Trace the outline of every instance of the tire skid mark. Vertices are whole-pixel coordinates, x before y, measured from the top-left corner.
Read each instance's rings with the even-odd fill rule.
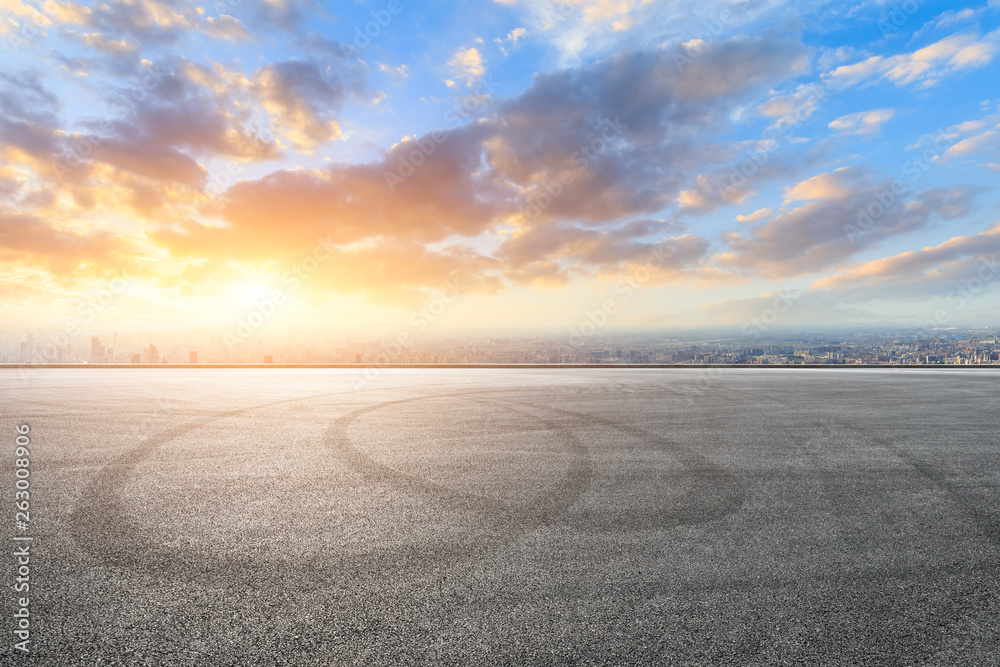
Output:
[[[669,528],[684,525],[698,525],[723,519],[739,510],[745,502],[746,492],[739,480],[731,473],[705,456],[693,451],[668,437],[621,421],[590,414],[583,414],[561,408],[548,408],[574,418],[574,428],[591,428],[596,425],[630,433],[646,440],[652,438],[660,450],[669,451],[687,472],[677,476],[682,480],[688,480],[696,487],[706,486],[718,490],[720,495],[719,502],[705,506],[702,498],[694,496],[687,501],[660,514],[649,528]]]
[[[887,604],[895,604],[894,613],[902,613],[911,604],[933,605],[933,611],[925,614],[925,626],[914,627],[914,632],[921,632],[936,639],[930,645],[923,647],[920,656],[911,655],[910,659],[923,664],[934,657],[948,635],[959,631],[959,622],[953,619],[946,623],[937,619],[946,619],[956,606],[969,603],[967,591],[952,587],[950,596],[933,602],[933,598],[906,597],[898,598],[898,591],[944,577],[955,578],[955,586],[970,586],[969,577],[980,577],[987,581],[996,571],[996,564],[980,562],[955,562],[929,566],[918,564],[888,567],[872,566],[859,571],[830,571],[810,575],[811,588],[844,590],[855,587],[861,590],[876,589],[872,596],[879,596],[877,589],[884,589]],[[800,452],[812,462],[816,471],[822,460],[817,453],[815,445],[828,443],[838,432],[853,435],[870,444],[872,449],[883,448],[939,487],[966,509],[978,510],[958,494],[952,493],[942,475],[898,446],[862,427],[838,418],[836,409],[817,417],[821,422],[808,425],[807,433],[818,427],[818,434],[798,438]],[[792,584],[780,578],[759,580],[759,585],[766,590],[777,590]],[[791,402],[767,396],[758,396],[786,411],[797,409]],[[840,489],[833,480],[823,479],[824,494],[835,495]],[[841,526],[849,526],[850,522],[839,512],[832,513]],[[871,650],[892,650],[891,644],[887,646],[877,641]],[[826,606],[831,603],[819,597],[817,603]],[[989,540],[996,543],[995,534]],[[708,588],[718,583],[710,582]]]
[[[166,443],[213,422],[278,405],[358,393],[347,391],[282,400],[218,413],[186,423],[154,435],[101,469],[70,516],[72,538],[84,552],[111,567],[151,570],[162,576],[180,567],[204,577],[237,576],[250,580],[259,578],[261,562],[249,556],[211,556],[191,549],[179,550],[146,537],[125,514],[121,502],[121,489],[136,477],[136,468]],[[487,394],[510,394],[511,388],[475,392],[435,393],[373,404],[339,417],[323,439],[362,472],[417,493],[430,494],[459,509],[469,510],[504,529],[502,543],[517,539],[511,528],[536,528],[559,520],[587,491],[594,475],[587,448],[572,432],[566,439],[566,450],[572,453],[566,474],[549,494],[533,499],[533,506],[523,509],[501,501],[459,491],[414,478],[371,459],[342,439],[347,425],[360,416],[394,405],[421,400],[458,397],[485,402]],[[698,506],[698,499],[664,514],[654,527],[690,525],[718,519],[737,509],[742,502],[742,494],[732,492],[733,482],[729,472],[661,436],[616,421],[547,406],[543,409],[559,412],[573,419],[571,424],[559,423],[524,410],[525,405],[507,400],[507,407],[564,433],[594,424],[625,430],[646,438],[653,437],[679,455],[683,466],[694,471],[694,478],[728,489],[724,496],[727,502],[708,508]],[[417,545],[402,545],[394,550],[384,549],[360,553],[328,553],[302,559],[291,569],[316,576],[316,568],[328,571],[334,565],[346,571],[369,572],[372,567],[400,568],[427,562],[427,550]],[[468,557],[471,548],[442,544],[435,547],[434,560]],[[484,537],[476,552],[496,541]],[[451,383],[421,387],[421,391],[437,386],[455,386]]]
[[[978,502],[964,493],[960,486],[953,483],[944,472],[883,437],[873,436],[872,441],[886,449],[921,476],[947,495],[980,530],[982,535],[994,545],[1000,545],[1000,515],[982,508]],[[847,426],[852,430],[864,433],[860,427]]]
[[[905,448],[876,433],[872,435],[872,440],[889,451],[901,461],[909,466],[922,477],[930,482],[937,488],[945,493],[982,532],[983,536],[994,545],[1000,545],[1000,517],[995,512],[982,508],[980,503],[963,491],[961,486],[953,483],[945,472],[910,452]],[[860,427],[848,425],[854,431],[864,433]]]
[[[379,462],[352,445],[346,428],[357,418],[375,411],[396,405],[441,398],[461,398],[486,403],[485,399],[473,397],[481,393],[508,393],[509,389],[495,391],[471,392],[414,397],[367,406],[341,417],[327,432],[323,442],[336,451],[361,473],[374,481],[401,489],[407,492],[434,497],[437,501],[464,512],[477,514],[499,528],[530,528],[549,524],[566,512],[584,493],[589,486],[592,475],[592,470],[587,447],[563,426],[520,409],[507,407],[513,411],[532,418],[563,435],[566,451],[572,454],[566,474],[551,492],[532,498],[527,507],[519,507],[509,502],[473,493],[463,492],[407,474]]]
[[[211,423],[280,405],[347,395],[358,395],[354,390],[348,390],[274,401],[217,413],[179,425],[151,436],[103,467],[83,492],[83,499],[70,514],[70,531],[74,540],[84,551],[107,565],[137,567],[141,564],[158,567],[167,567],[170,561],[177,560],[179,555],[174,550],[146,539],[124,514],[120,500],[121,489],[136,476],[136,470],[141,463],[152,455],[164,444]]]
[[[341,450],[358,470],[375,481],[395,486],[411,493],[431,495],[446,505],[481,514],[496,524],[528,528],[546,524],[569,510],[585,492],[592,481],[593,473],[589,459],[575,471],[571,469],[567,474],[568,487],[565,493],[547,497],[545,501],[551,504],[549,511],[535,512],[528,516],[504,503],[473,494],[464,493],[413,477],[374,460],[350,445],[346,427],[361,415],[392,405],[424,400],[430,396],[404,399],[366,407],[342,417],[336,425],[340,430],[330,430],[327,442]],[[590,428],[597,425],[628,432],[644,439],[653,438],[662,449],[671,452],[686,472],[677,476],[683,482],[719,491],[719,501],[706,505],[703,497],[693,496],[662,512],[640,529],[669,528],[685,525],[697,525],[722,519],[737,511],[745,501],[745,490],[732,474],[706,457],[687,448],[664,436],[617,421],[545,405],[543,409],[571,417],[571,423],[558,423],[515,408],[511,409],[531,416],[555,430],[564,431]],[[609,529],[608,521],[596,521],[591,511],[585,517],[600,529]],[[492,403],[501,403],[523,407],[523,403],[500,399],[490,399]],[[435,396],[471,398],[470,393]],[[575,447],[586,449],[574,436]],[[477,396],[483,393],[510,393],[504,390],[499,392],[476,392]],[[584,461],[580,451],[574,461]]]
[[[888,439],[862,427],[830,415],[824,429],[824,435],[828,435],[833,427],[838,427],[858,435],[863,439],[870,441],[874,446],[883,448],[946,494],[954,502],[958,505],[966,516],[981,529],[984,536],[993,544],[1000,545],[1000,515],[981,508],[977,502],[962,491],[960,486],[953,484],[943,472]],[[790,405],[777,399],[768,398],[787,410]]]
[[[81,550],[108,567],[149,570],[165,575],[178,568],[210,579],[225,572],[226,577],[239,576],[249,580],[257,577],[261,562],[251,557],[218,557],[188,550],[179,550],[149,539],[136,527],[123,510],[120,497],[122,488],[135,477],[137,467],[166,443],[211,423],[279,405],[346,395],[358,395],[356,391],[342,391],[276,401],[217,413],[168,429],[146,439],[142,443],[101,468],[82,494],[83,500],[77,504],[70,516],[70,534]],[[405,544],[396,553],[383,550],[371,553],[345,555],[343,564],[349,571],[358,559],[380,562],[385,566],[413,562],[425,552]],[[316,567],[329,568],[330,554],[303,559],[291,569],[314,575]],[[426,398],[469,395],[465,393],[433,394],[400,401],[388,401],[389,404]],[[379,403],[360,409],[362,413],[378,409],[384,403]],[[451,382],[422,386],[421,390],[441,386],[453,386]],[[439,553],[447,555],[453,552],[450,548],[442,548]]]
[[[329,395],[290,399],[222,412],[188,422],[153,435],[102,468],[82,494],[83,498],[70,515],[70,531],[75,542],[87,553],[106,564],[124,567],[134,567],[154,561],[157,567],[165,566],[165,561],[172,559],[172,551],[145,538],[123,512],[119,497],[123,486],[135,477],[137,467],[165,444],[190,432],[217,421],[238,416],[256,410],[281,404],[330,396]]]

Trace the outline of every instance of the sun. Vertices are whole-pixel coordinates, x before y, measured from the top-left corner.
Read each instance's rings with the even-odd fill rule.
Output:
[[[245,281],[235,286],[234,295],[244,302],[253,302],[265,298],[270,294],[271,288],[267,283],[259,281]]]

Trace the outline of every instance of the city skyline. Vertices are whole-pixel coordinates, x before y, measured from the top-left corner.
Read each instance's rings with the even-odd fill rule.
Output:
[[[752,333],[726,329],[679,332],[605,332],[564,337],[557,332],[529,335],[466,337],[430,336],[404,343],[391,339],[334,339],[310,342],[257,338],[232,347],[221,337],[193,340],[168,333],[90,335],[89,345],[53,345],[51,335],[11,334],[0,331],[0,364],[181,365],[243,364],[308,365],[353,365],[374,368],[404,364],[531,365],[832,365],[1000,365],[1000,328],[953,328],[934,330],[793,331],[763,328]]]
[[[780,325],[943,326],[996,325],[1000,100],[994,94],[1000,45],[1000,3],[748,3],[719,0],[697,3],[508,0],[462,4],[387,2],[328,7],[303,0],[217,4],[124,0],[94,5],[11,1],[0,34],[6,53],[0,84],[0,261],[0,295],[6,328],[140,331],[172,329],[190,334],[250,338],[296,334],[379,337],[406,331],[468,334],[536,328],[571,330],[603,317],[616,328],[642,330],[745,325],[780,307]]]

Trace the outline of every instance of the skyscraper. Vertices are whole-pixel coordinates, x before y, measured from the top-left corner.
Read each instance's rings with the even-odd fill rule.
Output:
[[[99,337],[93,335],[91,345],[90,363],[104,363],[105,352],[104,347],[101,343]]]

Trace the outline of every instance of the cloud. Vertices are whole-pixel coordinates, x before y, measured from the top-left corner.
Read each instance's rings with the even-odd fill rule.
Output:
[[[760,142],[744,142],[732,148],[742,148],[744,151],[730,150],[714,156],[718,161],[729,163],[706,174],[699,174],[689,188],[681,191],[677,200],[682,213],[702,215],[729,205],[741,204],[756,193],[757,188],[770,181],[798,176],[804,170],[822,158],[822,149],[812,149],[801,153],[779,150],[776,142],[765,140]]]
[[[497,176],[518,185],[530,212],[540,200],[538,217],[604,221],[659,211],[674,200],[691,171],[704,168],[708,155],[718,157],[719,149],[700,143],[711,128],[727,124],[727,115],[745,98],[765,87],[802,71],[807,65],[806,53],[799,42],[738,39],[707,45],[698,60],[679,68],[668,49],[624,53],[586,67],[561,70],[537,76],[532,86],[516,99],[502,105],[497,118],[498,134],[486,145],[488,161]],[[561,194],[551,197],[554,182]],[[727,162],[733,152],[725,152]]]
[[[766,101],[758,106],[758,111],[766,117],[775,118],[771,128],[778,129],[795,126],[812,116],[828,95],[820,84],[811,83],[798,86],[793,92],[776,94]]]
[[[830,122],[828,126],[835,131],[841,134],[870,135],[878,133],[882,125],[893,117],[895,113],[893,109],[876,109],[870,111],[860,112],[844,115]]]
[[[21,24],[27,24],[42,29],[51,26],[52,22],[48,16],[30,4],[23,3],[19,0],[4,0],[2,6],[5,13],[12,17],[19,17],[19,21],[9,17],[5,21],[0,21],[0,34],[10,31]]]
[[[795,22],[782,19],[789,13],[784,4],[772,2],[749,3],[736,0],[704,0],[695,4],[666,0],[494,0],[500,4],[514,8],[536,42],[549,44],[558,53],[560,66],[573,65],[641,45],[650,46],[700,40],[705,42],[722,40],[732,35],[742,26],[755,23],[777,24],[777,28],[767,32],[774,39],[780,34],[796,34],[802,30]]]
[[[45,215],[66,215],[74,205],[79,215],[93,210],[106,218],[123,213],[168,221],[179,210],[190,206],[207,183],[208,171],[199,158],[210,164],[215,156],[245,161],[272,159],[280,155],[274,140],[262,137],[219,79],[219,73],[179,60],[175,70],[145,68],[136,89],[108,89],[106,96],[119,118],[99,120],[77,119],[81,131],[65,132],[57,115],[58,101],[35,81],[25,77],[0,79],[18,87],[15,96],[0,85],[0,105],[6,112],[0,121],[5,147],[0,153],[9,163],[26,165],[38,176],[38,187],[18,204],[26,210],[46,209]],[[27,112],[23,105],[30,104],[33,118],[17,118]]]
[[[195,8],[178,4],[160,2],[156,0],[109,0],[111,1],[84,7],[76,3],[64,3],[63,8],[57,15],[60,22],[70,25],[77,24],[93,28],[104,35],[113,35],[119,40],[129,36],[137,44],[171,44],[182,38],[186,31],[197,25],[199,15]],[[94,46],[101,49],[101,42],[97,41]]]
[[[276,27],[281,30],[292,33],[298,32],[305,21],[310,12],[315,10],[317,4],[312,0],[263,0],[253,3],[253,20],[262,30],[272,30]]]
[[[726,324],[766,321],[767,313],[777,327],[827,322],[849,323],[886,322],[884,307],[865,309],[864,304],[876,302],[926,301],[939,298],[947,308],[938,311],[943,317],[927,311],[925,320],[939,324],[964,314],[968,300],[982,293],[983,289],[995,288],[1000,267],[1000,227],[1000,223],[976,235],[954,237],[937,245],[865,262],[834,274],[815,279],[808,288],[765,293],[757,297],[725,300],[701,306],[711,320]],[[746,329],[751,333],[756,329],[751,326]]]
[[[334,165],[324,170],[284,170],[235,184],[204,213],[219,218],[215,223],[175,222],[152,234],[154,239],[178,259],[256,262],[270,259],[294,261],[292,249],[308,247],[319,237],[344,246],[360,243],[373,246],[443,242],[455,236],[477,237],[514,224],[492,257],[468,255],[481,271],[475,280],[493,285],[500,280],[538,284],[563,284],[574,275],[611,275],[659,252],[656,281],[718,279],[722,273],[705,267],[710,242],[693,234],[663,237],[680,229],[675,223],[642,219],[623,224],[622,219],[662,208],[677,192],[684,175],[707,155],[732,157],[732,150],[701,149],[697,141],[720,125],[739,101],[806,67],[805,49],[798,43],[759,39],[741,39],[709,45],[697,62],[679,69],[667,50],[627,53],[589,66],[539,75],[526,92],[497,106],[494,113],[445,131],[402,140],[370,164]],[[563,190],[546,203],[535,197],[556,181]],[[538,204],[538,215],[529,214],[530,204]],[[390,184],[386,177],[405,173]]]
[[[289,253],[267,256],[265,262],[272,275],[273,286],[287,288],[290,280],[287,267],[296,265],[306,256],[320,259],[317,270],[301,283],[299,294],[320,303],[331,293],[360,296],[370,302],[413,309],[425,301],[429,293],[450,283],[464,293],[495,294],[506,287],[495,272],[497,261],[457,244],[434,252],[417,242],[404,240],[382,241],[357,247],[341,247],[322,238],[313,239],[299,247],[289,247]],[[171,283],[176,286],[209,292],[232,284],[232,266],[241,266],[234,252],[228,263],[211,262],[187,264],[188,268]],[[258,262],[246,257],[246,262],[237,272],[248,270]]]
[[[516,48],[519,44],[520,40],[525,37],[528,33],[527,29],[523,27],[518,27],[508,33],[506,37],[506,41],[512,48]],[[505,42],[505,39],[499,37],[494,40],[498,45],[504,56],[510,55],[508,49],[504,46]]]
[[[25,72],[20,73],[0,72],[0,109],[5,117],[35,123],[55,124],[60,105],[58,97],[44,86],[41,80],[36,74]]]
[[[528,33],[527,29],[523,27],[518,27],[508,33],[506,40],[515,46],[516,46],[521,38],[525,37]]]
[[[1000,46],[1000,30],[996,30],[980,38],[969,32],[955,34],[913,52],[888,57],[873,56],[854,64],[840,66],[822,76],[827,84],[833,89],[843,89],[866,82],[885,80],[899,85],[918,84],[922,87],[934,86],[945,73],[986,65],[991,61]]]
[[[489,128],[470,126],[453,130],[419,169],[392,190],[387,187],[385,174],[407,156],[424,138],[399,143],[378,163],[348,166],[336,165],[324,170],[278,171],[260,179],[240,182],[228,189],[215,208],[225,227],[188,223],[180,229],[164,229],[156,236],[182,256],[197,258],[220,257],[245,260],[275,257],[285,249],[311,245],[317,237],[329,237],[336,245],[387,239],[417,242],[441,241],[453,235],[476,236],[498,222],[505,210],[501,190],[478,172],[481,140]]]
[[[235,82],[223,68],[209,69],[181,61],[175,72],[161,73],[158,82],[138,95],[131,95],[132,99],[138,98],[125,117],[105,125],[111,133],[126,141],[143,142],[188,150],[196,155],[233,157],[249,160],[275,159],[280,154],[273,140],[264,138],[241,107],[244,99],[240,94],[239,87],[247,85],[244,78]]]
[[[681,228],[675,223],[659,220],[642,219],[607,230],[597,230],[569,224],[562,224],[532,227],[516,231],[505,240],[496,255],[515,267],[546,260],[557,259],[593,267],[606,269],[620,266],[623,262],[640,260],[649,253],[663,234],[677,231]],[[702,255],[707,244],[692,235],[670,239],[684,245],[690,250],[694,245],[699,245],[698,258]]]
[[[556,288],[563,287],[571,283],[573,278],[570,272],[564,269],[558,262],[550,260],[541,260],[523,264],[507,269],[505,276],[508,280],[517,285],[523,285],[538,288]]]
[[[72,199],[76,212],[99,220],[124,213],[153,222],[143,239],[169,254],[171,265],[197,266],[176,279],[178,286],[194,289],[209,263],[234,266],[293,262],[321,238],[333,245],[338,264],[325,270],[315,289],[354,294],[388,303],[409,303],[442,282],[456,276],[485,292],[501,290],[505,283],[562,284],[575,277],[623,274],[656,255],[655,282],[718,280],[727,274],[707,267],[711,242],[696,234],[684,234],[677,223],[643,217],[670,205],[686,189],[694,169],[731,161],[745,144],[717,142],[715,136],[739,105],[808,68],[807,50],[796,40],[745,38],[706,43],[698,58],[680,67],[668,48],[629,52],[583,66],[538,75],[522,95],[485,106],[444,131],[403,139],[366,164],[337,163],[324,169],[284,169],[240,180],[221,193],[206,187],[223,159],[262,161],[281,157],[282,141],[305,153],[338,136],[343,105],[365,93],[365,64],[339,42],[312,33],[294,41],[308,59],[273,62],[246,74],[234,65],[162,57],[149,86],[103,89],[118,114],[111,120],[79,119],[80,133],[61,130],[58,101],[35,81],[11,79],[0,128],[11,140],[7,149],[37,172],[76,144],[92,144],[80,165],[47,187],[25,190],[26,180],[0,174],[24,206],[67,213]],[[481,55],[475,48],[458,52],[462,83],[469,84],[486,74]],[[151,76],[152,65],[136,65],[124,52],[100,60],[100,67],[122,67],[121,76]],[[561,188],[547,203],[538,197],[555,183]],[[386,180],[404,165],[410,171],[395,184]],[[476,239],[476,250],[454,244],[460,238]]]
[[[693,188],[681,191],[678,196],[677,201],[682,210],[688,210],[707,211],[714,208],[718,199],[712,191],[709,177],[705,175],[699,175],[696,180]],[[740,196],[739,200],[743,200]]]
[[[206,16],[203,31],[213,38],[231,41],[250,41],[251,35],[240,20],[228,15],[221,15],[217,17]]]
[[[651,229],[669,233],[672,226],[661,221],[637,221],[618,229],[602,231],[567,225],[550,228],[532,228],[521,232],[503,244],[495,255],[507,263],[506,277],[515,283],[551,287],[564,285],[574,276],[597,275],[609,279],[629,274],[639,266],[646,267],[654,284],[699,280],[709,246],[707,240],[692,234],[641,241],[638,237],[649,236]]]
[[[461,49],[456,52],[451,59],[448,64],[452,71],[455,78],[460,79],[464,79],[466,86],[471,88],[482,79],[486,71],[482,61],[482,57],[477,48],[472,47],[467,49]]]
[[[951,160],[969,156],[973,154],[988,151],[994,155],[1000,147],[1000,132],[991,129],[970,137],[965,138],[951,145],[938,159],[942,162],[947,162]]]
[[[763,208],[755,211],[748,215],[740,215],[736,217],[736,220],[741,223],[748,223],[769,217],[773,214],[773,210],[770,208]]]
[[[810,178],[796,185],[786,189],[785,194],[786,199],[794,201],[815,200],[842,200],[848,198],[852,193],[851,187],[860,171],[855,168],[845,167],[830,173],[821,174]]]
[[[109,233],[89,231],[82,233],[59,229],[38,217],[1,206],[0,211],[0,258],[9,263],[23,262],[45,267],[52,274],[65,276],[90,270],[99,272],[111,260],[119,260],[116,256],[123,248],[123,244]]]
[[[405,140],[391,148],[381,160],[365,165],[337,165],[324,170],[283,171],[232,186],[212,209],[224,225],[174,224],[155,233],[154,238],[178,258],[209,258],[252,261],[275,256],[283,248],[301,247],[327,236],[336,244],[434,242],[456,235],[476,236],[496,228],[516,214],[517,199],[568,169],[574,178],[538,218],[522,218],[520,228],[499,247],[495,258],[509,280],[563,282],[569,270],[586,273],[622,271],[654,251],[667,254],[657,273],[663,280],[690,279],[701,269],[710,243],[692,234],[672,237],[658,251],[651,237],[677,228],[673,223],[641,220],[599,231],[586,226],[610,223],[632,213],[661,208],[682,168],[699,161],[698,151],[691,151],[691,138],[719,123],[736,100],[805,66],[802,45],[760,40],[741,40],[709,46],[700,61],[681,71],[664,51],[628,54],[584,68],[540,75],[526,93],[501,105],[494,116],[431,136]],[[419,152],[420,165],[389,189],[385,178]],[[573,155],[582,148],[595,151],[581,164]],[[546,220],[577,219],[583,224],[546,224]]]
[[[310,152],[318,146],[341,136],[341,128],[335,117],[350,96],[360,94],[362,85],[356,80],[346,78],[321,67],[315,62],[285,61],[267,65],[257,70],[252,77],[252,86],[261,104],[269,115],[276,132],[293,143],[299,150]]]
[[[94,159],[134,174],[158,181],[170,181],[196,188],[200,187],[205,183],[206,170],[193,158],[179,150],[154,141],[126,141],[115,139],[103,139],[95,146]]]
[[[543,0],[539,1],[517,0],[507,0],[500,3],[513,6],[519,5],[523,7],[533,32],[546,36],[562,51],[564,61],[575,59],[589,44],[600,41],[602,32],[620,33],[626,31],[636,24],[638,8],[642,5],[663,5],[656,1],[641,3],[637,0]]]
[[[318,60],[332,58],[339,61],[349,61],[358,58],[358,49],[352,45],[325,37],[321,33],[314,31],[295,39],[294,43],[304,49]]]
[[[146,85],[137,90],[125,91],[117,107],[124,114],[116,119],[85,123],[92,132],[69,135],[63,142],[58,162],[69,166],[74,177],[85,180],[96,193],[109,186],[125,186],[133,192],[131,202],[147,216],[166,199],[148,182],[173,183],[198,192],[206,185],[208,172],[197,158],[227,157],[242,161],[271,160],[281,155],[273,139],[262,136],[227,90],[223,69],[212,70],[182,61],[176,63],[176,71],[162,70],[147,78]],[[82,202],[93,198],[79,192],[74,195]],[[82,162],[92,166],[88,169],[76,169],[75,164]],[[113,171],[97,169],[101,165],[111,166]]]
[[[832,290],[859,300],[885,297],[890,294],[896,296],[943,296],[948,289],[976,275],[979,268],[987,261],[996,265],[1000,244],[1000,223],[976,235],[953,237],[937,245],[869,261],[834,275],[814,280],[810,287],[817,290],[822,289]]]
[[[109,56],[118,56],[126,54],[133,54],[139,50],[139,44],[134,41],[111,38],[99,33],[89,33],[79,34],[69,31],[68,36]]]
[[[976,9],[970,7],[954,10],[947,10],[928,23],[924,27],[942,28],[965,22],[972,21],[982,14],[986,10],[986,6]]]
[[[384,72],[394,79],[397,83],[401,83],[407,79],[409,75],[408,71],[409,67],[405,65],[394,66],[383,63],[378,63],[379,71]]]
[[[829,269],[846,261],[856,254],[889,238],[924,228],[936,219],[949,220],[968,214],[973,209],[975,197],[981,192],[974,188],[936,188],[908,194],[905,185],[888,181],[873,182],[867,172],[857,167],[846,167],[810,178],[785,190],[789,201],[805,201],[801,205],[784,210],[768,220],[743,232],[733,232],[723,235],[731,250],[716,257],[719,264],[756,273],[770,279],[782,279]]]

